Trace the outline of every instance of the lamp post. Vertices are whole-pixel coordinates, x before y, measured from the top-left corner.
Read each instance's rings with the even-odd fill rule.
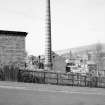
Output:
[[[51,38],[51,17],[50,4],[50,0],[46,0],[47,2],[46,1],[47,7],[47,12],[46,10],[47,14],[46,18],[48,19],[46,19],[47,21],[46,20],[47,24],[46,22],[47,28],[46,36],[45,47],[45,70],[52,70],[52,51]]]

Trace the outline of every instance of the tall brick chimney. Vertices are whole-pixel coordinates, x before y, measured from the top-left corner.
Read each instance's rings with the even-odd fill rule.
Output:
[[[52,70],[52,56],[51,51],[52,53],[51,39],[51,18],[50,5],[50,0],[45,0],[47,1],[46,5],[47,3],[47,18],[46,16],[47,20],[46,18],[47,22],[46,26],[47,25],[46,39],[45,44],[45,70]]]

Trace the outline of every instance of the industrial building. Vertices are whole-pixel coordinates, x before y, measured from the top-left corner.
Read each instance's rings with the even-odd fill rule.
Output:
[[[25,38],[27,34],[26,32],[14,31],[0,30],[0,64],[6,65],[9,64],[13,63],[17,63],[22,65],[24,63],[26,54],[25,47]]]

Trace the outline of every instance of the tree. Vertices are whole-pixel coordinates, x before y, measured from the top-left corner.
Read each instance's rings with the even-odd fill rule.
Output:
[[[34,65],[34,63],[37,59],[37,57],[33,55],[31,55],[28,57],[29,63],[32,63],[30,64]]]

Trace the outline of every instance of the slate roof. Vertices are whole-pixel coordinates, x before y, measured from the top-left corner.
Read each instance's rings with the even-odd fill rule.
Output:
[[[13,36],[25,36],[25,38],[28,33],[27,32],[17,31],[12,31],[4,30],[0,30],[0,35],[4,35]]]

